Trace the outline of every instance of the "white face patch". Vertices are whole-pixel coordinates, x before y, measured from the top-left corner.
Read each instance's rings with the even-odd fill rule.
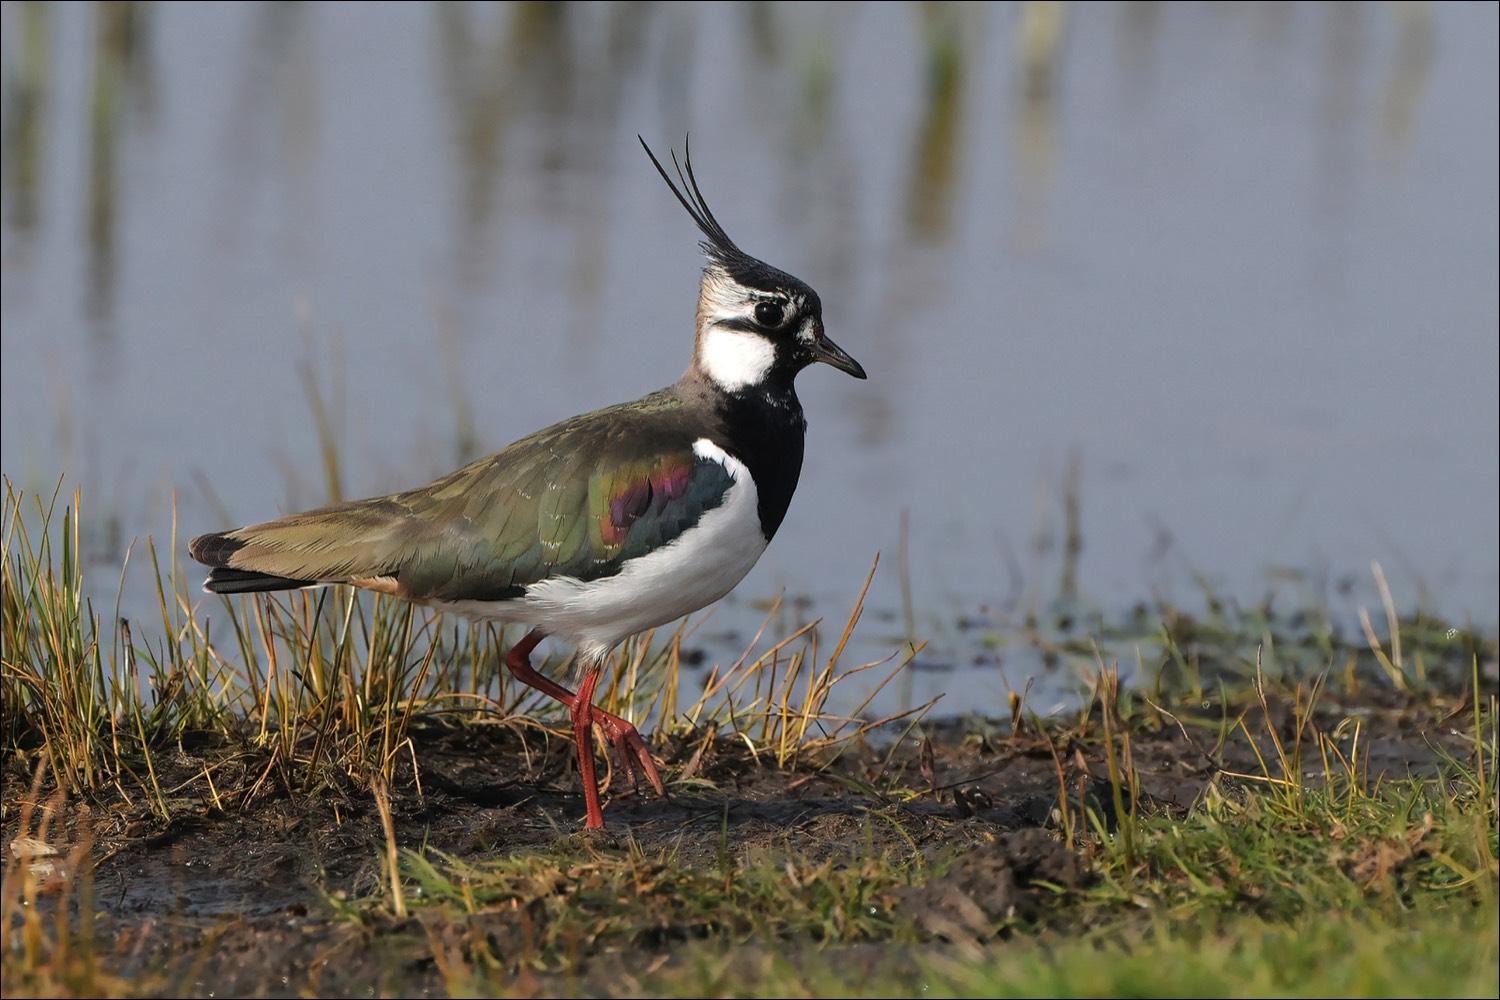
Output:
[[[710,324],[704,334],[699,345],[699,365],[705,374],[724,389],[732,391],[756,384],[765,379],[775,362],[775,347],[768,339],[755,333],[730,329]]]
[[[735,391],[763,381],[775,362],[776,348],[769,337],[725,324],[728,320],[740,324],[753,320],[756,305],[768,300],[764,293],[754,292],[737,283],[721,270],[710,268],[705,271],[700,294],[699,315],[698,366],[709,378],[726,390]]]

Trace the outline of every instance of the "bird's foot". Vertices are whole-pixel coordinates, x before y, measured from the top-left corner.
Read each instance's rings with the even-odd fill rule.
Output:
[[[634,724],[594,706],[592,712],[594,724],[600,727],[614,748],[616,757],[628,780],[633,784],[637,781],[637,767],[659,796],[664,794],[664,787],[653,759],[644,741]]]

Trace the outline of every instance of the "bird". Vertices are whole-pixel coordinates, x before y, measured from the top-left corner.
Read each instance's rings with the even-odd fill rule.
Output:
[[[686,143],[681,161],[671,152],[677,182],[639,135],[647,157],[700,231],[703,255],[691,362],[678,381],[646,396],[560,421],[417,489],[329,506],[191,539],[189,554],[210,569],[203,589],[216,594],[244,594],[347,585],[460,614],[473,621],[528,626],[502,659],[516,679],[560,702],[569,713],[585,800],[586,830],[604,827],[592,742],[595,726],[607,738],[629,782],[642,775],[660,796],[665,794],[656,764],[635,725],[591,703],[611,650],[627,638],[678,619],[723,598],[755,565],[786,516],[803,464],[806,419],[793,382],[801,370],[820,362],[861,380],[866,370],[826,334],[819,294],[804,281],[743,252],[719,223],[700,190]],[[529,660],[538,643],[550,636],[575,647],[576,691],[538,672]]]

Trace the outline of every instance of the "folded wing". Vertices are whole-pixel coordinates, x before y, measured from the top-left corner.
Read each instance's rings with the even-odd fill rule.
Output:
[[[213,568],[204,587],[219,593],[255,592],[344,583],[418,600],[501,601],[521,597],[527,585],[561,575],[589,581],[617,573],[626,561],[672,542],[722,501],[734,480],[722,464],[696,455],[687,437],[664,430],[643,454],[639,424],[626,409],[602,430],[597,425],[608,411],[560,425],[463,468],[419,490],[330,506],[231,531],[201,536],[190,542],[191,556]]]

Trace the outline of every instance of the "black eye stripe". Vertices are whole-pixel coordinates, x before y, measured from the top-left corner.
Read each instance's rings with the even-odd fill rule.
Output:
[[[738,318],[715,319],[713,325],[718,328],[760,335],[764,337],[767,332],[763,326],[748,319]]]

